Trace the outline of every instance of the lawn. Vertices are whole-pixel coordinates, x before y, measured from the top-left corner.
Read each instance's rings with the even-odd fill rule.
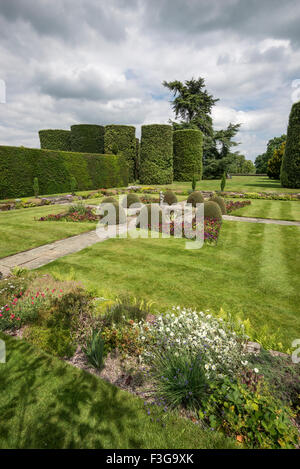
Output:
[[[299,189],[282,188],[280,182],[280,181],[270,179],[266,176],[233,176],[232,179],[227,179],[226,184],[225,191],[254,192],[266,192],[289,193],[298,193]],[[197,190],[210,191],[220,190],[220,180],[202,180],[197,183]],[[161,186],[176,190],[186,190],[191,189],[191,182],[175,182],[167,186]]]
[[[41,268],[42,272],[54,272],[62,277],[69,276],[82,281],[85,285],[95,288],[102,296],[115,295],[126,292],[133,295],[154,300],[159,311],[171,305],[192,306],[202,309],[217,310],[221,307],[230,312],[243,312],[259,331],[265,324],[273,330],[280,328],[285,346],[290,348],[292,340],[300,336],[299,308],[300,304],[299,257],[299,227],[294,227],[236,222],[223,222],[220,239],[217,246],[204,246],[201,250],[192,251],[184,249],[184,239],[113,239],[95,245],[80,252],[60,259]]]
[[[79,448],[104,449],[117,448],[167,448],[223,448],[234,447],[233,441],[215,432],[201,429],[191,422],[172,415],[167,415],[164,429],[160,423],[152,422],[143,409],[143,401],[103,381],[98,378],[39,351],[22,340],[17,340],[0,333],[0,338],[5,339],[7,350],[7,364],[0,364],[0,387],[2,391],[0,395],[0,449]]]
[[[265,218],[277,219],[295,221],[300,221],[300,201],[278,201],[266,200],[252,199],[251,204],[239,209],[232,212],[231,215],[238,216]],[[239,200],[245,200],[243,199],[234,199],[234,201]]]
[[[59,213],[67,209],[62,205],[49,206],[21,209],[4,212],[0,212],[0,258],[4,257],[65,238],[78,234],[92,230],[95,225],[91,223],[38,222],[34,219],[52,213]]]

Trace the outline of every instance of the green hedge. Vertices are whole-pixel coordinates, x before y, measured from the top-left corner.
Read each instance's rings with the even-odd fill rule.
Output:
[[[122,152],[128,163],[129,169],[129,182],[134,181],[135,177],[136,144],[135,130],[135,126],[119,125],[105,125],[104,144],[104,153],[110,153]]]
[[[139,179],[142,184],[168,184],[173,182],[173,133],[172,126],[166,125],[154,124],[152,125],[146,125],[142,126],[142,130],[140,152],[140,175]]]
[[[74,152],[93,153],[97,153],[104,154],[104,127],[99,125],[85,124],[71,126],[71,151]]]
[[[47,130],[39,130],[39,136],[41,149],[57,150],[66,151],[71,151],[71,130],[49,129]]]
[[[300,188],[300,102],[293,104],[290,115],[289,120],[285,150],[282,161],[281,170],[281,183],[283,187],[292,188]]]
[[[202,169],[203,147],[203,139],[201,131],[190,129],[174,131],[173,136],[173,147],[174,155],[173,153],[174,162],[173,160],[174,172],[174,180],[179,181],[192,181],[194,173],[198,181],[202,179]]]
[[[33,194],[33,182],[35,177],[38,178],[40,194],[47,194],[64,193],[71,190],[71,183],[72,177],[76,178],[77,186],[77,190],[85,190],[114,187],[127,186],[128,182],[128,168],[125,158],[121,155],[102,155],[45,150],[33,149],[21,147],[0,146],[0,199],[30,196]]]
[[[135,180],[139,180],[139,176],[140,162],[140,143],[139,138],[136,138],[136,149],[135,166]]]

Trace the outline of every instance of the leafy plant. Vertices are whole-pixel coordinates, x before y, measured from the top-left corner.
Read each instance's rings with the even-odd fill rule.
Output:
[[[104,347],[105,343],[99,330],[93,329],[91,334],[87,341],[86,347],[83,350],[87,358],[89,363],[96,368],[100,370],[104,368]]]
[[[69,215],[70,214],[77,213],[80,215],[85,215],[88,213],[89,209],[83,202],[79,202],[69,206],[67,211]]]
[[[77,181],[75,177],[73,176],[72,175],[70,183],[71,189],[72,194],[74,194],[77,187]]]
[[[152,304],[151,302],[146,302],[143,300],[139,300],[135,298],[131,299],[132,298],[126,296],[122,296],[117,299],[115,303],[107,307],[107,311],[103,319],[104,324],[107,326],[125,324],[128,320],[132,320],[138,322],[145,319],[150,312]]]

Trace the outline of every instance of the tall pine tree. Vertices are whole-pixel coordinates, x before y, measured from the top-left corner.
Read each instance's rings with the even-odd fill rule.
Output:
[[[290,115],[289,120],[286,145],[285,150],[282,161],[281,172],[280,179],[281,177],[281,183],[283,187],[292,188],[300,188],[300,102],[296,102],[298,103],[293,104]]]

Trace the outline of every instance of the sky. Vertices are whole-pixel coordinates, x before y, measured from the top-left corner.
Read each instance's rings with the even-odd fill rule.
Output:
[[[209,92],[219,99],[212,112],[215,129],[225,128],[230,122],[243,124],[237,138],[240,152],[250,159],[265,151],[267,140],[286,132],[291,104],[300,99],[300,0],[132,0],[0,0],[0,92],[6,84],[6,103],[0,103],[0,144],[39,148],[38,129],[67,128],[76,123],[119,124],[135,125],[139,137],[141,125],[152,123],[168,123],[169,118],[174,118],[170,103],[172,96],[162,85],[163,81],[184,80],[203,77]]]

